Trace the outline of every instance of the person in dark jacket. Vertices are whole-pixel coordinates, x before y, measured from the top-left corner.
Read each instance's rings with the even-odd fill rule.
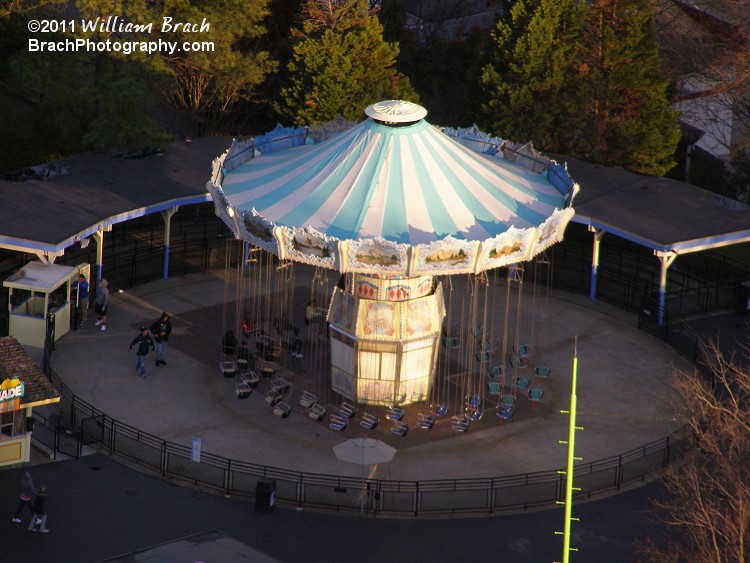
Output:
[[[80,309],[80,323],[83,324],[88,320],[89,296],[89,285],[85,276],[81,273],[78,277],[77,292],[78,302],[78,306]]]
[[[171,322],[168,313],[162,312],[160,319],[154,322],[151,327],[151,332],[155,341],[156,362],[156,366],[166,365],[165,357],[164,357],[168,342],[169,336],[171,334],[172,328]]]
[[[12,520],[13,522],[17,523],[21,522],[20,516],[24,506],[27,506],[33,513],[32,500],[34,493],[34,485],[30,473],[24,473],[20,486],[20,495],[18,507]]]
[[[145,378],[145,358],[149,351],[155,349],[153,341],[148,334],[148,328],[143,325],[140,329],[140,334],[134,338],[130,345],[129,349],[131,350],[135,349],[137,357],[136,369],[142,378]]]
[[[32,508],[32,516],[27,531],[36,532],[36,526],[39,525],[39,532],[44,533],[48,533],[49,531],[46,526],[47,517],[46,510],[46,501],[47,495],[46,488],[43,484],[36,492]]]
[[[109,296],[108,281],[102,278],[99,282],[99,288],[96,294],[95,301],[95,311],[98,315],[98,319],[94,326],[101,326],[100,331],[105,331],[106,329],[108,305],[109,303]]]
[[[236,354],[237,340],[235,336],[234,331],[230,329],[226,331],[226,332],[222,338],[222,350],[223,354],[231,356]]]

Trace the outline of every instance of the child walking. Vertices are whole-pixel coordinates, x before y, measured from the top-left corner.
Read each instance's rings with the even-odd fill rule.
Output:
[[[46,526],[47,517],[45,507],[47,494],[45,485],[41,485],[38,489],[32,505],[32,516],[28,527],[28,531],[35,532],[37,531],[36,526],[39,525],[39,532],[44,533],[48,533],[49,531]]]

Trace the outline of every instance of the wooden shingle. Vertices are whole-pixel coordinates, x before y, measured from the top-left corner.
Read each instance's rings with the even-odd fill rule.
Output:
[[[0,337],[0,382],[15,375],[25,384],[25,393],[21,401],[21,408],[38,406],[51,403],[59,402],[61,397],[59,393],[37,365],[13,336]]]

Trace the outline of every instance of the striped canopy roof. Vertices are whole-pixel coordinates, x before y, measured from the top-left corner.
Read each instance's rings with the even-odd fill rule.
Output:
[[[240,236],[289,258],[310,261],[294,253],[323,245],[328,251],[317,251],[326,266],[344,270],[367,271],[373,268],[403,273],[415,259],[420,249],[424,256],[438,249],[445,255],[445,244],[466,256],[470,252],[471,260],[457,268],[462,271],[475,271],[482,243],[513,238],[523,242],[522,259],[528,258],[543,226],[557,213],[566,215],[555,222],[555,228],[563,229],[573,212],[569,208],[574,188],[572,181],[552,183],[546,165],[540,174],[500,157],[472,151],[422,119],[411,123],[386,123],[387,119],[369,119],[319,144],[307,144],[257,155],[241,163],[227,161],[241,151],[231,151],[218,161],[210,188],[221,212]],[[357,264],[356,255],[346,251],[364,244],[369,251],[390,253],[392,248],[398,264]],[[262,236],[263,229],[269,229],[273,240]]]

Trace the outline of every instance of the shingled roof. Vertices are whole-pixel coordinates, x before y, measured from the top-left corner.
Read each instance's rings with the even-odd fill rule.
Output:
[[[21,408],[32,407],[59,402],[61,398],[59,393],[46,377],[37,365],[13,336],[0,337],[0,382],[15,375],[25,384],[25,393],[21,401]]]

